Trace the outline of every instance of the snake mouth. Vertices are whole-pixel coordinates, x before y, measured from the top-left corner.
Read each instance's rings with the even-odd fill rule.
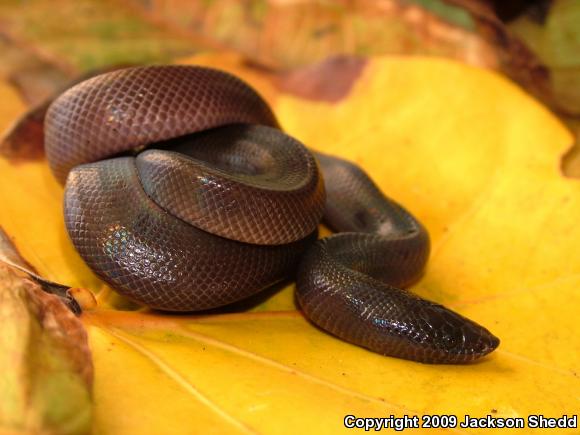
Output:
[[[455,357],[455,362],[461,362],[465,363],[474,362],[494,351],[499,346],[500,342],[499,338],[490,333],[487,331],[477,338],[475,342],[466,341],[466,347],[454,356],[447,354],[446,356],[447,362],[451,362]]]

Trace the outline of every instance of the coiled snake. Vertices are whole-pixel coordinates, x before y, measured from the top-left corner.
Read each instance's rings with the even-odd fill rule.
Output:
[[[195,311],[218,307],[247,297],[296,273],[297,299],[305,315],[317,326],[343,339],[383,354],[430,363],[468,363],[494,350],[500,342],[487,329],[438,304],[427,301],[403,289],[420,277],[429,255],[429,239],[425,228],[401,206],[384,196],[368,176],[356,165],[331,156],[310,153],[301,143],[280,131],[270,107],[252,88],[232,75],[217,70],[190,66],[150,66],[120,70],[97,76],[72,87],[53,102],[45,118],[45,148],[51,169],[58,180],[66,183],[64,206],[65,224],[74,246],[92,270],[119,292],[149,307],[171,311]],[[338,233],[316,242],[317,227],[322,218]]]

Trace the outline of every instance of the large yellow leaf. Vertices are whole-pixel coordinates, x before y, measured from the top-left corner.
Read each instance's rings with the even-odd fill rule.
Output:
[[[346,414],[368,417],[411,414],[445,414],[525,418],[534,412],[555,417],[578,412],[580,383],[577,373],[580,351],[576,313],[579,306],[580,264],[577,260],[580,234],[575,218],[580,214],[580,185],[560,175],[560,158],[572,141],[572,137],[548,111],[506,80],[492,73],[443,60],[425,59],[381,58],[366,63],[338,101],[277,91],[270,77],[245,67],[239,59],[207,55],[188,61],[224,67],[247,79],[267,96],[285,129],[311,147],[351,158],[365,167],[386,192],[404,204],[426,224],[433,238],[433,253],[426,276],[414,289],[420,294],[443,303],[489,327],[503,342],[498,350],[480,362],[469,366],[431,366],[383,357],[332,338],[310,325],[295,309],[290,285],[246,312],[203,316],[177,316],[101,309],[82,315],[89,332],[95,367],[95,425],[98,433],[189,433],[194,432],[333,433],[342,428]],[[49,279],[96,290],[101,286],[72,250],[60,222],[60,189],[51,179],[44,161],[12,162],[0,158],[3,183],[0,187],[0,223],[13,238],[26,259]]]

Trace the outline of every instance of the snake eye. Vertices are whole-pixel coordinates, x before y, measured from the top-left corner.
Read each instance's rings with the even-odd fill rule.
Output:
[[[447,332],[445,332],[442,337],[442,340],[444,344],[445,348],[452,348],[456,346],[458,342],[458,338],[454,335],[451,334]]]

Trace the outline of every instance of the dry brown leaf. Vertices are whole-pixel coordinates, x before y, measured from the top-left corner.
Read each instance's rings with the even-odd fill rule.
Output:
[[[81,323],[57,297],[43,292],[39,286],[0,261],[0,320],[2,327],[0,338],[0,420],[0,432],[22,433],[83,434],[88,432],[91,426],[92,408],[91,396],[93,376],[93,364],[87,341],[87,334]]]

